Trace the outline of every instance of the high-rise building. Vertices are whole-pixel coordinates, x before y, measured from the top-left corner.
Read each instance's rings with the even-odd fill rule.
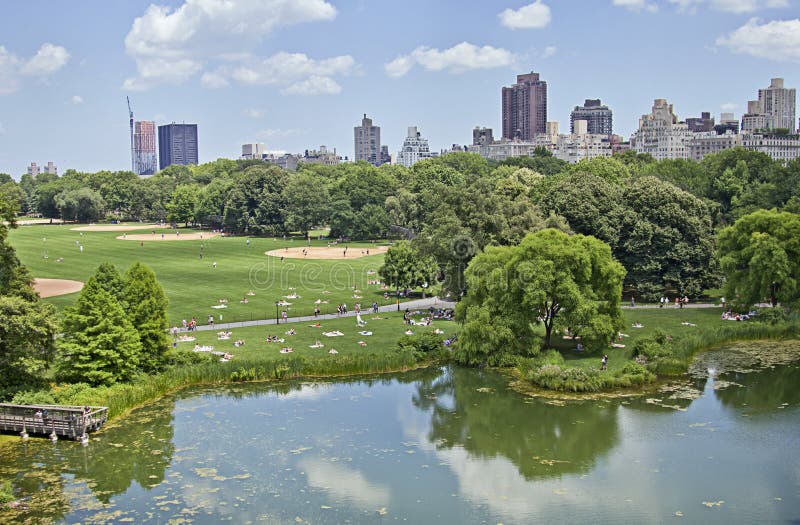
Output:
[[[135,172],[141,176],[153,175],[157,170],[156,141],[156,127],[155,122],[149,121],[135,121],[134,142],[134,156]]]
[[[179,124],[174,123],[166,125],[158,126],[158,137],[159,169],[163,169],[172,164],[186,165],[199,163],[198,158],[198,132],[196,124]]]
[[[547,82],[540,79],[539,73],[532,72],[528,74],[518,75],[516,84],[502,88],[502,139],[513,140],[532,141],[536,134],[546,133],[547,111]]]
[[[473,130],[473,136],[472,145],[478,146],[488,144],[492,144],[494,141],[492,128],[480,127],[476,126]]]
[[[631,147],[638,153],[648,153],[657,160],[672,159],[688,159],[690,154],[688,143],[692,135],[685,123],[679,123],[672,106],[664,99],[656,99],[650,114],[643,115],[640,119],[638,129],[631,138]]]
[[[261,143],[250,143],[248,144],[243,144],[241,148],[242,150],[241,159],[249,160],[252,159],[261,159],[266,152],[265,144]]]
[[[773,78],[768,88],[758,90],[758,99],[763,113],[768,116],[767,128],[771,130],[780,129],[787,129],[791,134],[796,131],[796,88],[784,88],[784,78]]]
[[[769,128],[769,115],[764,113],[761,101],[755,100],[747,102],[747,112],[742,115],[741,126],[741,131],[747,133],[766,130]]]
[[[402,148],[398,153],[396,159],[396,163],[407,167],[411,167],[417,162],[424,159],[433,157],[429,147],[428,140],[422,137],[416,126],[412,126],[407,128],[407,136],[404,141]]]
[[[720,118],[720,123],[714,126],[714,131],[719,135],[723,135],[728,132],[734,133],[735,134],[739,132],[739,121],[735,118],[733,113],[721,113]]]
[[[48,161],[45,167],[39,166],[36,162],[32,162],[27,168],[27,173],[35,178],[37,176],[41,173],[44,173],[57,176],[58,174],[57,166],[51,161]]]
[[[701,118],[694,117],[686,118],[685,121],[690,132],[697,133],[709,132],[714,130],[715,122],[714,118],[711,116],[710,112],[701,112]]]
[[[335,148],[331,151],[325,145],[321,145],[319,150],[305,150],[304,154],[300,161],[306,164],[339,165],[342,161],[342,157],[338,155]]]
[[[583,106],[575,106],[570,116],[571,133],[575,133],[574,122],[577,120],[583,120],[587,122],[587,131],[589,134],[610,135],[613,133],[613,115],[611,110],[606,105],[602,105],[600,99],[586,99]]]
[[[355,152],[354,161],[366,161],[378,167],[382,162],[381,149],[380,126],[373,126],[372,120],[364,114],[361,125],[354,127],[354,150]]]

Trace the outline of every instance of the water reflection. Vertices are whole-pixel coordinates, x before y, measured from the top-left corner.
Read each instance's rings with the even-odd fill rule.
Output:
[[[573,402],[567,408],[523,397],[507,390],[507,379],[497,374],[456,368],[432,380],[420,382],[413,404],[419,408],[430,412],[430,430],[427,437],[439,449],[463,448],[471,457],[482,458],[504,457],[511,461],[525,479],[554,477],[569,473],[581,473],[589,471],[598,459],[609,452],[618,443],[617,402]]]

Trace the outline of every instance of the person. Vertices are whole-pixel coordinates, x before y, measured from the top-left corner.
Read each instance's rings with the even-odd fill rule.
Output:
[[[377,302],[373,302],[372,309],[374,314],[377,314],[379,310]]]
[[[215,260],[212,264],[212,265],[215,270],[217,266],[217,262]]]
[[[677,295],[675,298],[675,307],[679,307],[680,303],[679,298]]]
[[[726,301],[725,297],[722,297],[721,300],[722,308],[724,312],[726,309]]]
[[[601,359],[601,370],[607,370],[608,355],[604,354]]]
[[[664,304],[664,297],[662,296],[661,295],[660,300],[659,308],[663,308]]]
[[[250,241],[249,237],[246,241],[246,246],[249,247],[250,245]]]
[[[178,335],[178,330],[177,326],[173,326],[172,331],[172,333],[173,339],[177,339]]]
[[[635,300],[633,295],[631,295],[630,304],[631,308],[634,308],[635,306]]]
[[[208,323],[212,328],[214,324],[214,319],[213,315],[209,315],[208,318]]]
[[[318,306],[315,306],[314,309],[314,316],[315,318],[319,316],[320,312],[320,310]]]
[[[79,247],[80,253],[83,253],[84,248],[83,245],[80,245]]]
[[[284,323],[288,322],[287,321],[288,316],[286,310],[283,310],[281,314],[281,317]]]

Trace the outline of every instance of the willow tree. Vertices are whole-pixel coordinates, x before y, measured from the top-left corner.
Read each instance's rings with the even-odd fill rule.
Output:
[[[459,337],[457,359],[468,364],[502,364],[507,356],[532,354],[542,345],[549,348],[554,328],[569,328],[574,333],[580,333],[590,350],[607,344],[622,324],[620,302],[625,269],[612,257],[609,245],[592,237],[580,235],[571,236],[558,230],[548,229],[527,235],[517,247],[490,247],[473,259],[465,273],[469,293],[457,307],[457,318],[465,325]]]

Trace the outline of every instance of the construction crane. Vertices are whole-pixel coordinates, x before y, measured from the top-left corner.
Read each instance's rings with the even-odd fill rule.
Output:
[[[129,97],[126,96],[128,106],[129,114],[130,133],[131,155],[131,161],[132,171],[137,174],[136,167],[135,158],[134,135],[134,115],[132,111]]]

